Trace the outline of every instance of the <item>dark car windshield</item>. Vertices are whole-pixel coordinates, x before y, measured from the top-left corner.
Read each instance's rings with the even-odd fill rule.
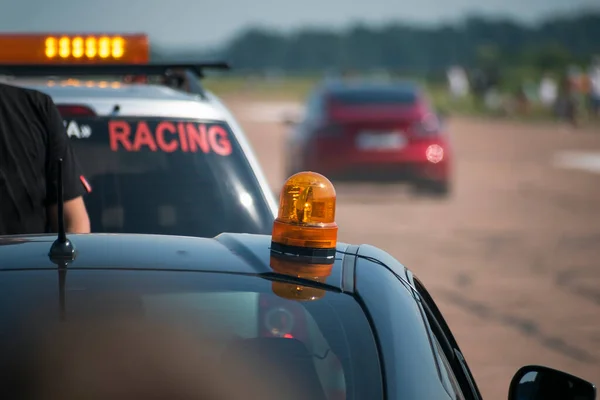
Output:
[[[329,292],[318,300],[301,302],[278,297],[274,285],[285,285],[254,276],[201,272],[74,270],[67,272],[63,320],[71,325],[95,320],[108,327],[115,316],[127,321],[149,321],[179,328],[195,337],[191,346],[202,338],[219,338],[215,349],[219,365],[233,355],[248,355],[260,350],[261,359],[252,362],[253,370],[260,372],[260,378],[273,383],[273,392],[284,381],[275,378],[277,371],[287,373],[292,382],[302,382],[306,399],[382,399],[382,380],[377,347],[370,325],[360,305],[351,295]],[[61,311],[57,272],[53,270],[37,271],[0,271],[0,341],[3,352],[2,368],[10,368],[11,359],[25,360],[32,340],[41,344],[51,328],[60,325]],[[90,350],[105,344],[91,342],[86,338]],[[43,358],[38,348],[31,348],[37,358]],[[78,351],[74,342],[66,351]],[[85,370],[85,366],[71,364],[72,368]],[[127,348],[123,348],[121,356],[127,357]],[[297,398],[280,393],[280,398]],[[309,289],[294,285],[293,290]],[[151,332],[141,332],[140,339]],[[79,375],[77,379],[87,379]]]
[[[418,96],[417,91],[411,88],[379,87],[366,87],[362,88],[349,88],[344,90],[334,91],[329,95],[330,100],[336,104],[345,105],[410,105],[416,103]]]
[[[269,234],[272,226],[273,215],[244,154],[227,124],[222,122],[174,119],[148,118],[65,117],[65,125],[75,151],[93,191],[85,197],[93,232],[162,234],[209,237],[225,232]]]

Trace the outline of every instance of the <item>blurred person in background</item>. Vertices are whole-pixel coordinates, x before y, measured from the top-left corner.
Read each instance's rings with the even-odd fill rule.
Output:
[[[578,66],[574,65],[569,65],[567,68],[566,75],[573,92],[574,93],[578,92],[581,88],[582,78],[581,80],[582,71]]]
[[[550,108],[555,104],[557,98],[558,92],[558,87],[556,82],[550,74],[546,72],[543,76],[540,82],[539,89],[539,98],[543,106]]]
[[[530,113],[531,109],[531,105],[528,90],[528,82],[523,82],[516,91],[515,95],[516,107],[516,111],[518,115],[526,115]]]
[[[447,71],[447,75],[449,90],[453,98],[462,98],[468,95],[469,91],[469,82],[465,71],[463,67],[457,66],[453,66]]]
[[[566,73],[568,74],[563,75],[560,82],[558,95],[555,107],[555,113],[559,119],[568,122],[571,126],[576,128],[578,125],[578,104],[576,91],[577,87],[574,83],[572,74]]]
[[[499,90],[501,83],[501,78],[499,69],[494,66],[487,66],[487,67],[474,70],[471,79],[472,92],[475,98],[476,104],[478,106],[482,105],[492,111],[499,111],[502,107],[502,97],[500,94]]]
[[[575,103],[576,117],[579,117],[583,106],[584,108],[588,91],[588,84],[587,75],[580,66],[572,64],[574,65],[569,66],[567,70],[567,75],[568,75],[571,87],[571,95]]]
[[[600,117],[600,56],[596,56],[592,61],[588,74],[589,84],[589,91],[588,102],[590,114],[595,118]]]
[[[476,102],[482,103],[488,86],[486,77],[483,71],[480,68],[473,70],[471,74],[470,85],[472,88],[472,92]]]
[[[30,337],[3,353],[2,370],[3,381],[0,390],[1,398],[48,400],[142,400],[155,399],[184,400],[291,399],[314,398],[302,380],[285,379],[286,371],[270,363],[270,358],[255,358],[237,350],[225,358],[223,354],[229,344],[223,340],[177,327],[169,324],[130,319],[65,322],[48,327],[41,336]]]

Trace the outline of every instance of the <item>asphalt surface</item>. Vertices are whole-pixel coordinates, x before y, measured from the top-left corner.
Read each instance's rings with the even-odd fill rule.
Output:
[[[438,200],[414,197],[403,186],[338,185],[337,221],[340,228],[339,240],[352,243],[370,243],[391,253],[422,279],[439,305],[464,352],[485,399],[506,399],[510,378],[524,364],[541,364],[568,371],[600,385],[600,138],[600,129],[574,132],[552,124],[538,125],[452,118],[448,121],[455,152],[455,192],[449,200]],[[282,110],[257,98],[224,98],[245,130],[274,190],[278,191],[283,181],[283,140],[288,129],[277,120]],[[287,103],[284,108],[298,107]]]

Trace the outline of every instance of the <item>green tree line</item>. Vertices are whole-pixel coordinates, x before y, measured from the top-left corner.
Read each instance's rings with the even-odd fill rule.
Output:
[[[263,28],[251,28],[240,32],[219,51],[219,56],[227,60],[240,72],[260,72],[273,69],[293,73],[321,73],[328,70],[341,71],[364,71],[376,69],[385,69],[400,73],[437,75],[441,77],[450,65],[461,65],[468,68],[492,66],[503,69],[519,67],[537,71],[548,70],[558,71],[573,63],[583,65],[587,64],[593,56],[600,53],[600,12],[588,12],[580,15],[552,17],[534,26],[522,24],[508,19],[494,19],[479,17],[470,17],[459,23],[432,27],[419,27],[399,22],[382,26],[357,25],[347,29],[337,31],[325,29],[305,28],[286,34],[275,30]]]

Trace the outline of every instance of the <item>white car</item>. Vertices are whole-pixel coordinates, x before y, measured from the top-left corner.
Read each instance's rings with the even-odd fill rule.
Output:
[[[6,83],[35,89],[50,94],[62,115],[75,152],[92,190],[85,198],[93,232],[160,234],[211,237],[223,232],[270,234],[277,209],[277,203],[251,147],[239,124],[217,96],[201,87],[198,77],[202,69],[211,65],[184,65],[170,70],[167,65],[99,64],[29,64],[25,65],[3,64],[0,58],[0,75],[6,75]],[[174,88],[166,71],[175,71],[182,88]],[[140,84],[132,82],[131,76],[144,79]],[[149,83],[156,77],[157,83]]]

